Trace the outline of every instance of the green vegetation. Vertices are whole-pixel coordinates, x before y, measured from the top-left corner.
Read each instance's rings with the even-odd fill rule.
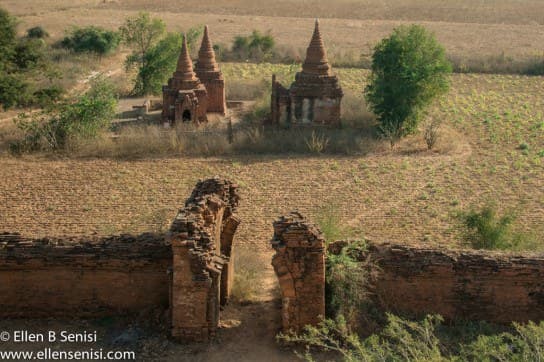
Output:
[[[136,65],[138,71],[133,92],[136,95],[143,95],[145,91],[153,87],[148,84],[149,79],[144,76],[149,72],[145,70],[149,60],[146,55],[159,41],[165,35],[165,24],[160,18],[151,18],[149,13],[141,12],[137,16],[127,18],[119,30],[124,43],[133,48],[133,53],[127,57],[125,64],[128,70]]]
[[[101,56],[108,54],[116,50],[120,42],[120,37],[118,33],[114,31],[107,30],[103,28],[94,26],[87,26],[89,27],[77,28],[77,27],[70,30],[68,34],[60,43],[62,47],[69,49],[77,53],[91,52]]]
[[[508,250],[531,249],[535,244],[528,235],[513,231],[513,223],[516,218],[513,212],[506,213],[505,215],[499,216],[494,205],[486,205],[480,211],[472,210],[460,215],[465,231],[465,241],[472,247],[478,249],[493,249]]]
[[[383,137],[389,140],[392,147],[403,137],[414,132],[426,108],[439,96],[447,92],[449,88],[449,80],[447,76],[451,71],[451,66],[446,59],[443,47],[436,41],[435,37],[424,28],[417,25],[397,27],[389,38],[384,39],[376,46],[372,59],[372,71],[369,83],[366,88],[366,98],[370,107],[377,116],[380,123],[380,131]]]
[[[526,325],[514,323],[512,332],[483,334],[475,336],[470,340],[452,345],[444,343],[448,338],[446,328],[441,324],[443,320],[439,315],[429,315],[420,321],[412,321],[387,313],[387,322],[385,327],[378,333],[363,339],[351,330],[343,317],[323,320],[317,327],[307,326],[304,332],[300,334],[280,334],[277,339],[283,342],[304,344],[307,349],[303,357],[308,361],[314,361],[311,352],[311,348],[337,353],[344,362],[405,361],[435,362],[488,361],[541,361],[544,357],[544,321],[538,324],[530,322]]]
[[[368,301],[368,285],[371,278],[367,260],[364,259],[364,253],[366,250],[366,244],[364,240],[350,241],[346,246],[342,248],[338,254],[327,252],[326,261],[326,298],[327,316],[334,318],[341,316],[346,319],[351,326],[356,328],[359,323],[364,304]]]
[[[268,61],[272,58],[275,44],[274,38],[269,34],[264,35],[255,29],[250,36],[235,36],[232,47],[232,58],[239,60],[249,60],[257,62]]]
[[[57,150],[66,148],[71,139],[88,139],[96,137],[99,133],[109,127],[115,113],[117,102],[116,96],[112,85],[102,80],[97,80],[87,92],[73,101],[68,101],[29,115],[22,113],[16,121],[17,126],[24,134],[24,139],[12,144],[11,148],[12,152],[17,153],[45,150]]]
[[[157,18],[151,18],[149,13],[142,12],[135,17],[128,17],[119,30],[125,43],[134,49],[133,53],[127,57],[125,64],[127,69],[136,68],[136,77],[132,93],[136,95],[157,94],[161,92],[161,88],[175,69],[182,42],[182,35],[178,33],[165,33],[165,23]],[[185,34],[190,52],[194,48],[203,31],[203,27],[199,26],[188,29]]]
[[[172,75],[175,70],[180,51],[182,44],[183,36],[178,33],[169,33],[163,38],[145,52],[143,61],[137,72],[136,82],[133,91],[136,94],[160,94],[163,86]],[[189,49],[194,47],[203,29],[199,28],[190,28],[186,33]]]
[[[27,31],[27,37],[30,38],[43,39],[49,37],[49,35],[47,31],[43,28],[40,26],[34,26],[36,27],[29,28]]]
[[[327,243],[330,243],[339,240],[345,236],[345,229],[342,225],[340,217],[340,213],[337,206],[333,204],[327,204],[320,209],[316,218],[316,220],[321,230],[325,237]]]
[[[159,94],[162,88],[175,69],[183,39],[181,34],[173,33],[169,33],[165,38],[161,40],[144,54],[142,63],[138,70],[135,85],[133,91],[134,94]]]
[[[240,304],[249,303],[255,300],[262,286],[261,281],[262,274],[263,258],[252,250],[246,249],[239,249],[235,254],[234,264],[235,268],[234,281],[232,289],[232,299]]]
[[[43,40],[30,37],[16,38],[16,32],[17,20],[4,10],[0,8],[0,104],[3,109],[8,109],[13,107],[28,106],[38,103],[42,105],[45,100],[44,93],[52,94],[49,88],[53,86],[52,81],[56,76],[50,71],[50,65],[46,58],[45,51],[47,46]]]

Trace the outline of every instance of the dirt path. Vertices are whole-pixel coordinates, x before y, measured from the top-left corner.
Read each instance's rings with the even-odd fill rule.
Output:
[[[291,350],[283,349],[275,342],[275,337],[281,326],[281,302],[278,297],[277,280],[270,262],[263,265],[260,291],[256,302],[248,305],[230,304],[221,313],[221,327],[218,332],[216,340],[208,345],[188,349],[184,346],[177,345],[168,350],[165,361],[217,362],[237,361],[244,362],[265,361],[269,362],[284,361],[299,361]]]

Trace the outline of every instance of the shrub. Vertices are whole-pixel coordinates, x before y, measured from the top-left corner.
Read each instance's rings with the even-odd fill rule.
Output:
[[[380,334],[373,335],[363,340],[356,334],[351,331],[344,318],[340,317],[335,320],[331,319],[325,319],[317,327],[307,326],[302,334],[279,334],[278,340],[290,343],[302,343],[308,348],[304,357],[308,361],[314,361],[310,352],[310,347],[316,347],[326,351],[332,351],[337,353],[341,356],[343,361],[350,362],[369,361],[426,361],[431,362],[448,361],[441,353],[439,340],[435,334],[435,329],[442,321],[442,317],[429,315],[419,322],[409,321],[388,313],[386,326]]]
[[[472,247],[478,249],[498,249],[502,250],[511,249],[522,249],[531,247],[533,242],[527,235],[514,232],[512,227],[515,220],[515,214],[511,212],[504,214],[506,215],[499,216],[494,205],[490,204],[485,206],[479,211],[475,210],[459,214],[463,223],[465,240]]]
[[[369,82],[365,90],[367,102],[378,119],[382,136],[389,140],[392,148],[399,139],[415,131],[422,114],[435,98],[447,92],[449,85],[449,80],[447,76],[451,71],[451,66],[445,57],[444,49],[436,40],[434,36],[421,26],[414,25],[397,27],[391,36],[383,40],[376,46],[372,58],[372,70]]]
[[[430,118],[432,119],[427,120],[424,126],[424,132],[423,136],[427,146],[427,149],[430,150],[434,147],[439,137],[439,130],[441,123],[439,119],[435,118]]]
[[[23,104],[27,102],[26,96],[28,92],[28,85],[19,74],[8,74],[0,71],[0,104],[3,109],[8,109],[13,107],[19,105]]]
[[[318,224],[325,237],[327,243],[333,242],[340,239],[344,236],[345,232],[344,228],[342,226],[341,219],[339,213],[338,206],[333,204],[328,204],[322,207],[321,207],[316,218]]]
[[[275,41],[273,37],[269,34],[262,35],[259,31],[255,30],[248,36],[236,36],[233,41],[232,50],[233,55],[240,60],[265,61],[270,59],[273,55]]]
[[[514,322],[515,333],[502,333],[498,335],[485,336],[480,336],[473,342],[462,347],[460,362],[461,361],[544,361],[544,322],[542,321],[538,324],[530,321],[527,325],[522,325]]]
[[[34,103],[43,108],[50,105],[55,102],[59,100],[64,92],[63,88],[57,85],[52,85],[52,86],[37,90],[33,94]]]
[[[29,28],[27,31],[27,36],[28,38],[32,38],[41,39],[49,37],[49,35],[47,31],[43,28],[40,26],[34,26],[36,27]]]
[[[323,134],[316,133],[315,131],[312,131],[311,136],[305,139],[305,142],[310,152],[319,154],[323,152],[327,147],[329,143],[329,139]]]
[[[45,43],[42,39],[22,38],[17,44],[14,49],[14,53],[13,62],[20,71],[24,70],[28,70],[40,67],[44,65],[45,59],[45,55],[44,51],[46,47]]]
[[[69,34],[61,41],[61,45],[66,48],[78,53],[85,52],[92,52],[100,55],[104,55],[113,52],[118,46],[120,42],[120,35],[116,32],[93,26],[83,28],[75,28],[71,30]]]
[[[366,249],[366,243],[360,240],[350,242],[340,250],[339,254],[328,253],[326,257],[326,303],[327,315],[331,317],[343,316],[347,320],[347,324],[352,327],[357,327],[359,322],[363,305],[367,301],[368,295],[368,288],[370,281],[370,275],[368,265],[368,261],[361,260],[363,253]]]
[[[0,71],[5,69],[5,63],[12,57],[13,53],[13,49],[15,45],[16,41],[16,35],[17,19],[9,14],[6,10],[0,8]]]
[[[113,86],[102,80],[97,80],[87,92],[74,101],[61,104],[53,108],[48,108],[43,111],[31,115],[21,114],[16,122],[18,128],[24,132],[26,138],[13,144],[11,148],[13,152],[17,153],[34,151],[46,149],[56,150],[65,148],[70,138],[92,138],[97,136],[99,132],[108,127],[114,116],[117,102]]]
[[[335,320],[325,319],[317,326],[307,326],[302,334],[291,333],[278,335],[277,340],[289,343],[300,343],[307,347],[304,357],[307,361],[314,361],[311,352],[311,348],[336,352],[344,362],[377,361],[417,361],[426,362],[449,361],[453,362],[470,361],[542,361],[544,357],[544,322],[537,323],[531,322],[525,325],[514,323],[514,328],[511,333],[505,332],[498,334],[480,335],[473,341],[467,343],[461,342],[459,347],[454,350],[448,350],[439,338],[437,332],[443,320],[439,315],[427,315],[422,321],[411,321],[388,313],[386,327],[378,334],[374,334],[364,340],[349,329],[344,318],[340,317]]]

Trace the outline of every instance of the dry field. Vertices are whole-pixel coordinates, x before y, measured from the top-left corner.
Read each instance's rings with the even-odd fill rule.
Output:
[[[240,213],[243,219],[238,238],[240,244],[266,250],[272,233],[271,222],[278,215],[295,208],[315,219],[323,206],[332,206],[337,209],[343,223],[351,226],[351,235],[364,235],[375,240],[453,246],[459,244],[457,212],[490,201],[496,201],[502,209],[514,209],[519,215],[518,224],[521,229],[542,235],[544,230],[544,101],[541,96],[544,90],[544,77],[474,75],[454,75],[452,91],[431,114],[444,122],[443,134],[435,152],[427,152],[420,135],[406,140],[397,151],[390,152],[384,144],[366,156],[350,157],[278,155],[258,156],[234,156],[215,158],[165,158],[132,160],[98,159],[54,159],[39,157],[12,158],[6,155],[0,158],[0,214],[2,218],[0,230],[19,231],[27,235],[104,234],[164,229],[199,178],[220,175],[237,181],[241,186],[243,198]],[[239,80],[267,79],[272,72],[290,74],[289,66],[224,64],[223,68],[228,79],[237,75]],[[338,70],[341,81],[347,91],[359,92],[366,75],[366,70]]]
[[[99,25],[111,28],[117,28],[126,16],[133,15],[140,10],[146,10],[165,20],[170,30],[185,30],[193,26],[206,23],[210,25],[214,42],[230,45],[234,36],[248,33],[253,29],[264,31],[270,30],[277,40],[278,46],[292,56],[302,55],[311,34],[313,17],[322,17],[322,31],[330,53],[339,57],[353,58],[362,53],[369,54],[371,47],[399,24],[417,22],[423,24],[434,32],[446,48],[449,55],[460,65],[481,64],[477,67],[484,70],[495,66],[502,67],[512,63],[528,61],[544,53],[544,3],[536,0],[531,1],[499,0],[474,2],[466,0],[451,2],[440,0],[423,1],[419,0],[388,1],[378,0],[288,0],[269,2],[258,2],[247,0],[229,1],[225,0],[215,1],[179,0],[165,1],[121,0],[116,1],[82,0],[27,1],[1,0],[0,5],[19,17],[22,31],[32,26],[42,25],[57,39],[69,26]]]

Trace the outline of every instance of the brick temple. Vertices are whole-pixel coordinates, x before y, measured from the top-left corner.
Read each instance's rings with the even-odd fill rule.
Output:
[[[319,27],[319,21],[316,19],[314,32],[310,43],[307,49],[307,54],[301,71],[296,74],[295,80],[288,89],[281,85],[273,74],[272,81],[271,110],[271,120],[273,124],[320,124],[338,126],[340,122],[341,101],[343,94],[336,75],[332,74]]]
[[[195,68],[193,70],[193,63],[190,56],[185,35],[180,55],[178,59],[176,70],[163,88],[163,101],[162,120],[172,124],[180,121],[198,123],[207,122],[209,113],[216,113],[224,116],[226,110],[225,91],[225,84],[223,76],[216,61],[212,44],[209,37],[208,27],[205,26],[204,33]]]

